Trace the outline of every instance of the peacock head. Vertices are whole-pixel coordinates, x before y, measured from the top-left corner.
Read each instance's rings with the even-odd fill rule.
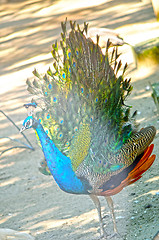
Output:
[[[34,127],[32,128],[36,128],[36,127],[38,123],[38,122],[33,116],[29,116],[24,120],[23,125],[20,131],[21,132],[23,132],[25,130]]]

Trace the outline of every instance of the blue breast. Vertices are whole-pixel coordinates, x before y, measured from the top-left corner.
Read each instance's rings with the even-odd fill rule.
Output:
[[[70,158],[69,158],[61,153],[50,138],[48,136],[44,130],[41,124],[39,123],[36,127],[35,129],[39,137],[44,155],[51,173],[59,186],[62,190],[70,193],[79,194],[88,194],[85,184],[78,178],[72,168],[71,162]]]

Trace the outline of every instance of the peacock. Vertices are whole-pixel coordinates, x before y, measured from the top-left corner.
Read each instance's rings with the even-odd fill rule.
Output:
[[[103,196],[107,202],[112,214],[114,229],[114,234],[118,234],[115,218],[113,202],[111,196],[117,194],[125,187],[135,182],[140,179],[143,173],[148,170],[155,160],[155,155],[151,155],[154,147],[151,143],[155,137],[156,131],[154,127],[150,126],[137,130],[137,126],[130,113],[131,106],[126,105],[125,101],[132,91],[131,80],[124,77],[127,66],[122,67],[117,48],[113,48],[110,54],[110,42],[108,41],[105,51],[103,53],[98,43],[99,39],[98,35],[96,45],[87,35],[88,24],[85,24],[82,30],[76,22],[70,21],[70,30],[68,34],[67,29],[67,21],[61,23],[62,29],[60,45],[56,41],[53,45],[52,55],[54,60],[53,65],[53,70],[49,69],[45,75],[40,75],[36,69],[33,73],[37,77],[33,80],[27,80],[28,91],[34,96],[32,102],[25,105],[29,112],[28,116],[24,121],[21,131],[31,128],[34,129],[39,143],[43,152],[50,172],[58,185],[63,191],[73,194],[85,194],[90,196],[97,209],[100,225],[100,238],[108,239],[108,235],[104,229],[101,213],[101,205],[98,197]]]

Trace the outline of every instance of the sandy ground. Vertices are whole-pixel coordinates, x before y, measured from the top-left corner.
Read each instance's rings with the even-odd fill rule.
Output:
[[[85,20],[93,27],[106,27],[117,30],[124,37],[125,41],[133,45],[149,38],[159,36],[159,25],[156,21],[150,1],[111,0],[105,1],[85,1],[69,0],[65,1],[41,0],[15,1],[0,5],[0,103],[0,108],[14,120],[20,128],[26,115],[23,104],[29,102],[31,98],[26,90],[25,80],[31,77],[34,66],[43,73],[52,63],[50,51],[52,42],[60,37],[60,22],[65,20],[66,15],[69,19],[76,20],[81,25]],[[38,240],[68,240],[73,239],[90,240],[99,237],[98,218],[94,206],[88,196],[81,196],[66,194],[60,190],[51,176],[47,177],[41,174],[38,169],[39,162],[44,157],[37,144],[34,132],[30,130],[25,133],[35,148],[35,151],[20,149],[11,150],[2,155],[0,159],[0,228],[10,228],[15,230],[28,232]],[[134,89],[127,103],[133,106],[132,111],[137,109],[140,113],[137,118],[141,126],[154,125],[157,129],[157,134],[154,141],[155,147],[154,152],[157,156],[155,163],[140,180],[113,197],[118,228],[124,240],[151,240],[159,228],[159,176],[158,121],[159,117],[155,113],[156,108],[151,97],[151,89],[147,91],[146,87],[151,83],[159,81],[159,71],[157,66],[146,66],[136,70],[131,49],[128,45],[120,49],[124,53],[122,58],[123,62],[127,61],[130,65],[127,76],[131,76]],[[15,139],[24,140],[21,135],[1,113],[0,118],[0,137],[11,137]],[[113,226],[105,200],[101,198],[103,216],[107,232],[111,235]],[[5,138],[0,140],[0,151],[15,144]]]

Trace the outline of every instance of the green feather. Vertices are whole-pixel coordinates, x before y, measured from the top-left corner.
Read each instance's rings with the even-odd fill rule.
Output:
[[[53,69],[49,68],[46,75],[42,76],[35,70],[33,72],[37,79],[32,81],[27,80],[28,90],[33,94],[38,95],[42,103],[41,110],[37,115],[48,134],[60,151],[70,157],[75,172],[84,160],[86,165],[92,165],[95,172],[104,173],[117,170],[122,166],[113,159],[111,164],[104,160],[107,158],[109,160],[113,154],[117,154],[118,151],[131,135],[133,132],[131,124],[125,126],[129,119],[129,112],[130,107],[124,105],[124,101],[130,93],[132,89],[130,84],[130,80],[124,79],[124,74],[128,65],[125,65],[123,72],[120,76],[116,76],[121,68],[121,62],[117,60],[119,56],[117,49],[113,49],[112,54],[109,56],[109,49],[110,43],[108,42],[106,50],[106,54],[103,54],[101,49],[98,44],[94,44],[92,40],[85,37],[84,33],[86,33],[88,25],[85,24],[82,31],[78,24],[76,28],[75,22],[70,22],[71,31],[67,35],[66,26],[66,21],[62,25],[62,29],[60,45],[60,50],[57,41],[52,45],[53,65]],[[102,164],[98,164],[100,156],[104,156]],[[103,166],[107,166],[105,169]]]

